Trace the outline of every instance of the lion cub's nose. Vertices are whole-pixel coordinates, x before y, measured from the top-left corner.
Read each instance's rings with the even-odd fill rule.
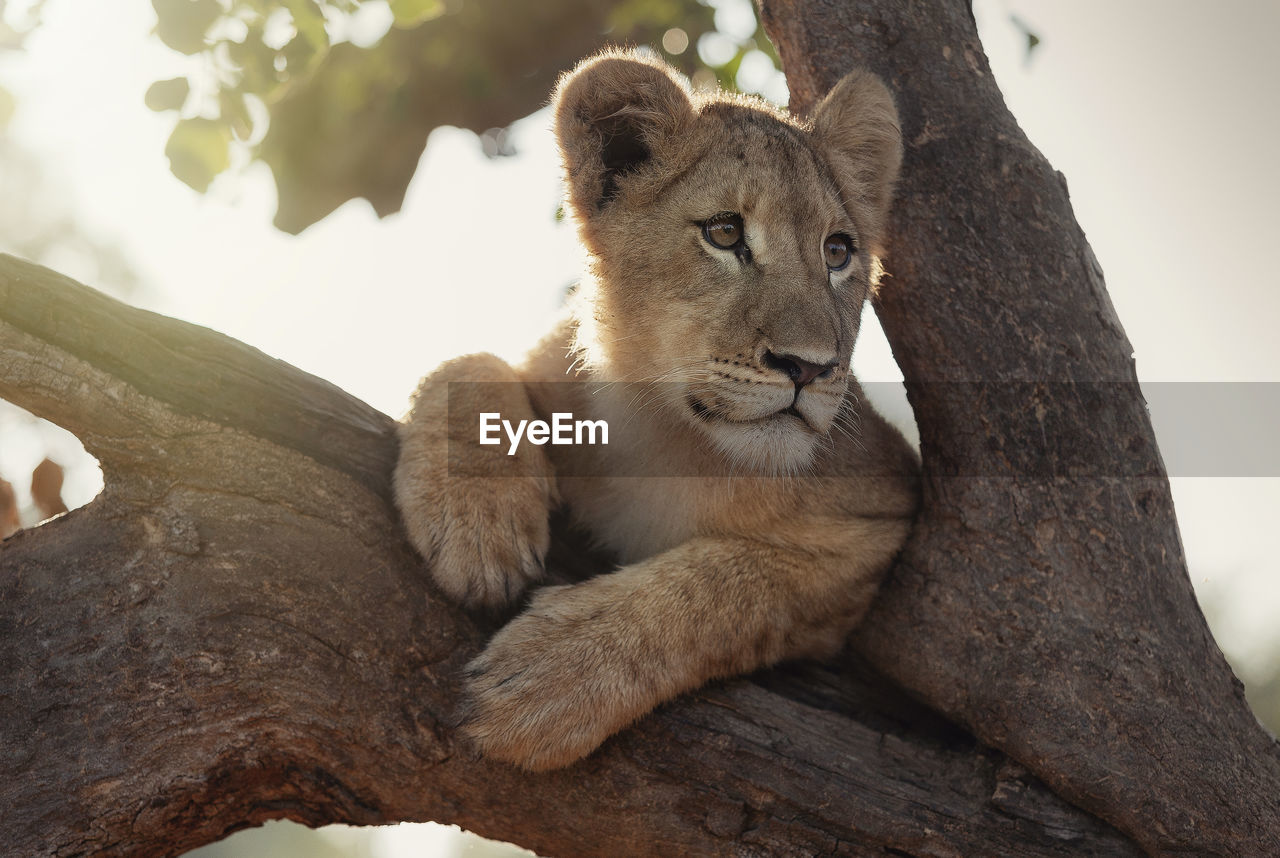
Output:
[[[777,355],[770,351],[766,351],[763,357],[764,364],[770,368],[780,370],[787,374],[798,390],[817,378],[826,377],[837,364],[833,361],[825,364],[817,364],[789,354]]]

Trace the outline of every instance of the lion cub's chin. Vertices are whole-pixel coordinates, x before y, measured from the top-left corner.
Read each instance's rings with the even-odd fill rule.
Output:
[[[698,421],[695,425],[708,436],[716,449],[725,457],[732,472],[765,476],[784,476],[805,473],[813,462],[819,436],[800,417],[781,412],[751,422]]]

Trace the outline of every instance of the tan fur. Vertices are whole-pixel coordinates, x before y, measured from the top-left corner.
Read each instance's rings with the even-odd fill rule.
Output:
[[[543,341],[517,370],[486,354],[454,360],[424,379],[404,428],[394,488],[410,535],[444,592],[472,606],[509,606],[541,575],[549,513],[559,501],[626,565],[609,575],[535,592],[530,606],[502,629],[468,669],[468,732],[486,755],[537,770],[568,765],[656,705],[713,678],[745,672],[789,658],[832,654],[864,612],[905,538],[917,504],[915,457],[901,437],[867,406],[848,368],[900,158],[896,111],[885,87],[869,73],[853,72],[822,102],[809,126],[753,98],[695,93],[664,65],[635,54],[611,52],[586,61],[563,79],[556,95],[556,129],[568,178],[568,204],[590,258],[590,275],[579,290],[575,315]],[[481,410],[513,419],[544,419],[557,410],[627,428],[628,445],[587,449],[523,445],[515,457],[466,455]],[[750,256],[713,247],[703,236],[702,222],[724,211],[742,214]],[[858,249],[846,269],[829,272],[822,243],[837,232],[850,235]],[[778,362],[780,355],[831,368],[801,388]],[[508,381],[502,386],[448,385],[452,381]]]

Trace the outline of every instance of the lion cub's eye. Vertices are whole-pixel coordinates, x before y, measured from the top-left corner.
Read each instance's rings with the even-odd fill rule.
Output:
[[[728,250],[735,249],[743,242],[744,232],[742,217],[734,213],[721,213],[703,222],[702,229],[704,238],[715,247]]]
[[[847,266],[854,252],[852,239],[848,235],[841,233],[830,235],[824,242],[824,253],[827,266],[831,271],[839,271]]]

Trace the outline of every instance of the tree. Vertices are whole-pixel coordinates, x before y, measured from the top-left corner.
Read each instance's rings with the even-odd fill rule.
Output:
[[[718,684],[666,706],[577,766],[537,777],[472,758],[450,730],[458,671],[492,629],[437,599],[403,540],[387,495],[395,442],[391,420],[324,383],[217,334],[126,307],[42,269],[10,259],[0,262],[0,393],[78,433],[103,464],[107,488],[91,506],[6,542],[0,554],[0,733],[2,840],[19,854],[173,853],[269,818],[366,823],[425,818],[451,822],[554,854],[1269,855],[1280,837],[1280,748],[1253,718],[1197,607],[1184,566],[1169,492],[1122,329],[1070,207],[1065,186],[1008,116],[986,66],[967,4],[765,0],[761,14],[784,62],[796,110],[805,111],[855,61],[884,75],[899,100],[907,153],[891,234],[890,282],[876,308],[904,375],[923,441],[925,503],[913,537],[845,657]],[[549,566],[566,577],[594,572],[600,563],[562,529]]]
[[[690,73],[701,70],[730,85],[744,57],[758,48],[773,53],[763,34],[740,41],[722,63],[705,69],[689,46],[714,28],[714,10],[697,0],[546,0],[536,3],[509,3],[504,0],[391,0],[389,32],[370,46],[332,38],[330,31],[354,30],[360,0],[151,0],[158,16],[157,34],[173,50],[202,57],[202,74],[156,82],[146,96],[152,108],[182,111],[166,149],[174,174],[201,192],[232,162],[228,151],[234,140],[272,168],[280,200],[275,225],[296,234],[352,198],[365,197],[381,217],[398,211],[431,129],[448,124],[500,137],[500,130],[543,104],[558,75],[606,43],[664,45],[665,57]]]

